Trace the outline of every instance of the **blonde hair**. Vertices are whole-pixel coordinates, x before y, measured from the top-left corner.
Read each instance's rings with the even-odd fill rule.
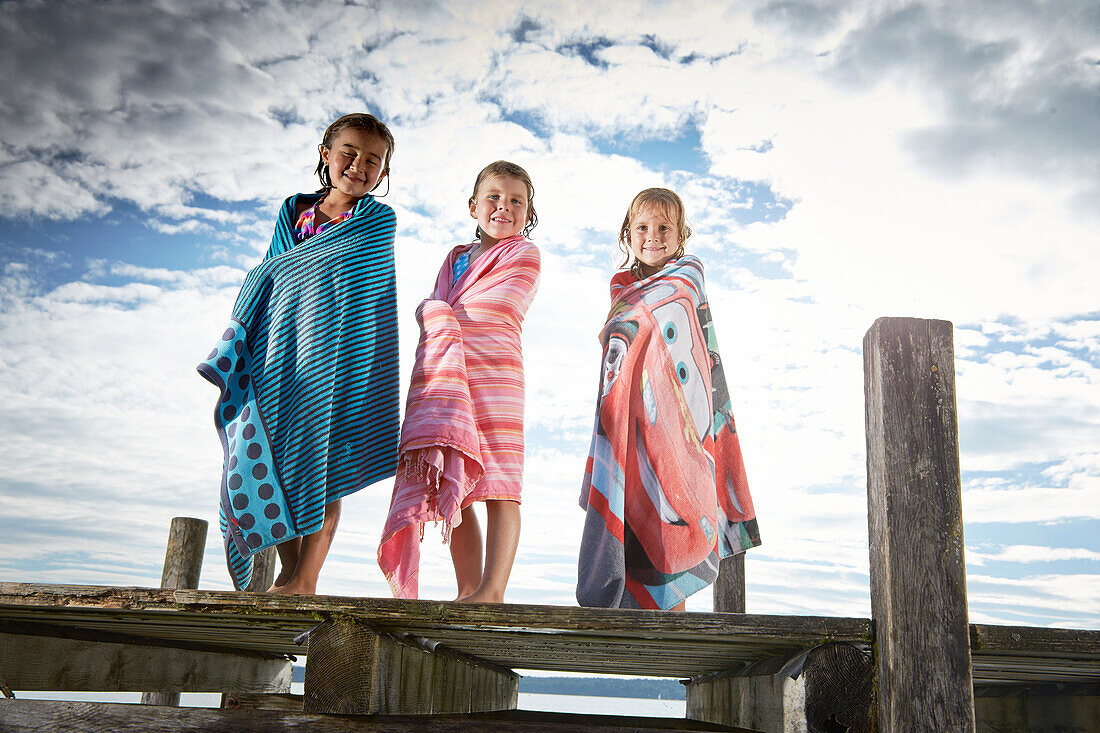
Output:
[[[692,233],[691,227],[687,224],[685,208],[681,198],[674,192],[665,188],[648,188],[637,194],[631,203],[620,229],[618,237],[618,246],[625,256],[618,268],[623,269],[629,264],[634,277],[640,277],[636,260],[632,263],[632,253],[629,246],[629,236],[632,219],[642,210],[651,206],[658,206],[668,218],[676,223],[679,234],[679,247],[672,257],[677,258],[684,254],[684,245]]]
[[[529,174],[519,165],[503,160],[498,160],[486,166],[477,175],[469,203],[473,205],[476,201],[478,190],[483,182],[489,178],[503,176],[513,177],[521,181],[527,187],[527,220],[522,232],[526,238],[537,224],[538,219],[534,205],[534,186]],[[477,227],[475,237],[480,240],[481,234],[480,227]]]

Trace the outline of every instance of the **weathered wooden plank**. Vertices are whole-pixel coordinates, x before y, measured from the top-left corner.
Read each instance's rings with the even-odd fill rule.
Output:
[[[251,617],[269,616],[310,621],[322,613],[366,618],[379,627],[410,630],[449,627],[472,630],[490,625],[495,630],[518,629],[557,629],[575,631],[589,630],[640,638],[652,636],[693,636],[701,633],[719,637],[745,630],[764,639],[768,637],[814,639],[824,635],[856,635],[863,639],[869,628],[868,620],[821,616],[734,615],[719,613],[686,613],[619,609],[603,609],[517,604],[467,604],[441,601],[323,596],[286,596],[219,591],[167,590],[113,587],[0,583],[0,607],[52,607],[136,610],[140,609],[232,615],[244,611]]]
[[[91,628],[84,626],[47,624],[24,621],[8,621],[0,619],[0,632],[18,636],[41,636],[75,640],[155,647],[169,647],[174,649],[250,656],[266,659],[286,659],[288,655],[236,648],[230,645],[201,644],[190,641],[149,636],[141,636]]]
[[[219,692],[231,686],[249,692],[288,692],[290,687],[291,663],[285,659],[267,659],[254,655],[245,656],[223,653],[60,638],[0,633],[0,667],[14,690],[120,691]]]
[[[458,701],[457,709],[452,712],[467,713],[471,711],[471,699],[475,669],[472,665],[461,665],[458,677],[459,681],[460,695]]]
[[[543,606],[454,604],[430,601],[312,596],[281,597],[270,594],[0,583],[0,622],[21,623],[30,621],[160,640],[169,644],[193,644],[296,655],[306,650],[293,640],[326,618],[354,618],[380,633],[414,634],[479,659],[494,661],[503,667],[675,677],[691,677],[772,656],[781,656],[833,640],[869,645],[873,632],[869,619],[712,613],[668,613]],[[971,631],[979,640],[973,651],[974,681],[1082,681],[1100,676],[1100,631],[975,625]],[[1028,652],[1014,655],[1017,646]]]
[[[975,685],[974,692],[976,698],[988,697],[992,698],[1015,697],[1051,697],[1100,696],[1100,677],[1092,681],[1084,683],[1050,683],[1028,684],[991,684]]]
[[[435,712],[447,712],[454,711],[458,706],[458,699],[460,692],[460,682],[461,666],[449,664],[443,658],[437,658],[437,664],[441,664],[445,666],[446,670],[443,676],[443,681],[442,695],[439,701],[439,709]]]
[[[518,696],[519,678],[518,675],[514,677],[504,679],[504,688],[501,692],[501,707],[505,709],[514,709],[518,707]]]
[[[308,712],[347,714],[391,714],[464,713],[470,711],[472,691],[480,674],[518,680],[514,672],[500,669],[497,665],[483,664],[440,647],[430,651],[419,645],[381,634],[353,621],[333,621],[325,623],[310,634],[305,679],[304,709]],[[423,681],[435,682],[434,678],[419,671],[425,656],[431,656],[433,669],[438,669],[440,696],[436,697],[431,689],[420,688]],[[499,702],[494,696],[487,696],[486,709],[496,707]]]
[[[970,627],[970,635],[972,654],[994,654],[1002,652],[1017,653],[1032,653],[1040,655],[1059,654],[1100,656],[1100,631],[1095,630],[1018,626],[999,626],[973,623]]]
[[[175,517],[171,521],[162,572],[161,587],[170,589],[181,588],[197,588],[200,577],[208,525],[205,520],[187,517]],[[178,705],[180,698],[179,691],[145,691],[141,699],[142,704],[161,705]]]
[[[376,711],[382,714],[417,714],[421,712],[415,701],[423,694],[418,690],[402,690],[403,675],[403,667],[405,660],[405,645],[400,643],[383,643],[379,651],[379,665],[382,678],[380,707]],[[388,637],[382,637],[388,641]]]
[[[431,713],[436,714],[449,709],[450,692],[452,687],[450,678],[451,668],[444,659],[433,655],[433,669],[431,683]]]
[[[868,655],[849,644],[826,644],[794,656],[771,658],[743,668],[709,675],[687,682],[688,717],[731,725],[749,726],[779,733],[793,733],[807,731],[846,730],[852,733],[871,733],[873,667]]]
[[[246,693],[234,693],[223,695],[221,707],[228,709],[263,710],[302,713],[303,709],[303,695],[286,693],[278,694]]]
[[[379,711],[378,690],[382,683],[377,674],[378,647],[381,642],[379,635],[367,632],[359,625],[349,621],[323,623],[309,634],[304,689],[304,711],[332,714],[367,714]]]
[[[431,710],[430,690],[428,688],[430,677],[426,682],[422,677],[422,671],[431,665],[431,654],[419,648],[406,644],[400,644],[399,648],[401,656],[400,661],[400,677],[395,691],[394,698],[403,697],[403,703],[408,714],[430,714]]]
[[[432,714],[434,707],[434,692],[432,688],[432,683],[435,666],[435,655],[424,653],[421,661],[418,666],[419,677],[416,683],[418,691],[419,709],[421,714]]]
[[[470,712],[483,712],[503,708],[501,692],[496,682],[500,676],[483,667],[478,666],[474,668],[475,681],[471,693]]]
[[[713,586],[713,608],[715,612],[742,613],[746,612],[745,591],[745,552],[737,554],[720,560],[718,575]]]
[[[120,704],[65,702],[42,700],[0,700],[0,730],[13,733],[41,733],[45,731],[80,731],[84,733],[175,733],[182,730],[229,731],[240,733],[509,733],[520,730],[536,733],[632,733],[642,730],[691,733],[698,731],[713,731],[717,733],[757,733],[749,730],[679,719],[567,714],[520,711],[484,713],[461,716],[339,716],[251,709],[216,709],[140,706]]]
[[[879,318],[864,338],[871,601],[876,630],[875,649],[878,680],[878,721],[881,731],[926,730],[973,730],[974,720],[964,561],[952,333],[951,322],[901,318]]]
[[[1088,684],[1006,685],[984,685],[975,687],[976,729],[978,733],[1094,733],[1100,726],[1100,680]]]

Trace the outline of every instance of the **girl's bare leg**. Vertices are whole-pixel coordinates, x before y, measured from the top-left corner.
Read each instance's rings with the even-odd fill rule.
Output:
[[[517,549],[520,531],[520,511],[518,502],[506,500],[486,500],[487,519],[485,563],[480,585],[474,593],[458,598],[464,602],[502,602]]]
[[[452,530],[450,541],[450,551],[458,588],[458,599],[476,592],[482,581],[483,565],[482,539],[479,523],[472,505],[462,509],[462,522]]]
[[[321,529],[316,532],[303,537],[296,569],[287,583],[273,588],[272,592],[282,594],[315,594],[319,574],[332,542],[339,519],[342,501],[336,500],[325,506],[325,515]]]
[[[302,543],[302,537],[297,537],[276,546],[280,561],[280,571],[269,591],[273,591],[289,582],[294,575],[298,564]]]

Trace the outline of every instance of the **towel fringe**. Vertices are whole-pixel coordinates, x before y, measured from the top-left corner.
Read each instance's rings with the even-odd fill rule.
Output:
[[[429,452],[439,448],[434,446],[406,451],[401,455],[399,470],[406,481],[421,483],[427,487],[427,498],[429,506],[439,518],[432,521],[436,525],[442,523],[441,532],[442,543],[448,546],[455,526],[447,517],[443,517],[439,509],[439,502],[442,486],[443,470],[428,459]],[[463,497],[470,492],[480,477],[479,475],[462,487]],[[421,522],[419,526],[419,541],[423,542],[427,523]]]

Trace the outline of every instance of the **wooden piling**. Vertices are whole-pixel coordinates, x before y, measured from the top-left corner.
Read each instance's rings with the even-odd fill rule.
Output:
[[[745,594],[745,552],[721,559],[719,566],[718,576],[713,586],[713,610],[717,612],[746,613]]]
[[[418,643],[414,637],[403,638],[375,631],[362,624],[349,621],[327,621],[310,633],[304,687],[304,710],[308,713],[414,715],[496,710],[514,707],[518,688],[518,676],[510,669],[460,653]],[[489,684],[490,678],[503,684]]]
[[[170,529],[162,572],[161,588],[172,589],[194,589],[198,587],[207,533],[208,523],[204,520],[187,517],[176,517],[171,520]],[[141,699],[142,704],[179,706],[180,692],[144,692]]]
[[[884,733],[896,731],[974,731],[975,724],[966,594],[952,332],[951,322],[908,318],[879,318],[867,332],[864,343],[871,602],[874,622],[878,729]]]
[[[265,592],[273,585],[277,560],[277,551],[275,547],[269,547],[253,556],[253,571],[251,580],[244,590],[250,592]]]
[[[870,660],[864,652],[848,643],[828,643],[802,653],[766,659],[743,668],[701,676],[688,682],[686,710],[688,718],[733,726],[741,726],[778,733],[841,730],[851,733],[871,733],[872,683],[873,674]]]

